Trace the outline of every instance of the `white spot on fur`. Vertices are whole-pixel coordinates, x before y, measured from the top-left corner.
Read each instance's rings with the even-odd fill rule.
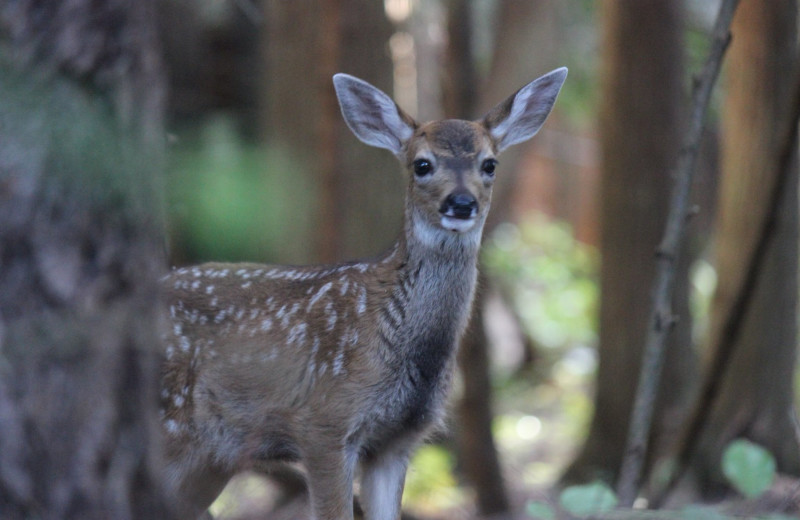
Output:
[[[360,286],[356,304],[356,310],[358,315],[362,314],[366,311],[367,307],[367,292],[365,286]]]
[[[272,328],[272,324],[273,324],[272,320],[268,318],[266,318],[261,322],[260,329],[265,332],[270,330]]]
[[[287,341],[288,344],[301,344],[305,343],[306,337],[307,324],[302,322],[297,324],[290,330],[289,335]]]
[[[283,316],[278,316],[281,320],[281,325],[284,329],[288,327],[290,321],[292,316],[298,311],[300,307],[300,303],[296,302],[289,311],[284,312]],[[282,310],[286,307],[284,306]]]
[[[175,435],[175,434],[179,433],[181,429],[179,425],[176,420],[170,419],[164,422],[164,426],[168,433]]]
[[[332,286],[332,282],[328,282],[321,287],[314,295],[310,300],[306,309],[306,312],[309,312],[315,303],[326,294],[326,292],[330,290]]]
[[[207,295],[211,295],[213,292],[215,288],[215,286],[213,285],[209,285],[206,287],[206,291],[205,291]]]
[[[180,350],[184,352],[188,352],[190,348],[191,345],[189,341],[185,336],[181,336],[179,340],[179,346]]]
[[[337,320],[337,314],[333,306],[333,302],[329,301],[326,305],[325,310],[325,314],[327,317],[327,322],[326,331],[329,332],[333,330],[336,324]]]
[[[247,289],[252,286],[252,282],[249,281],[244,283],[241,286],[242,289]]]
[[[332,368],[333,374],[339,376],[344,370],[344,351],[340,350],[334,360],[333,359]]]

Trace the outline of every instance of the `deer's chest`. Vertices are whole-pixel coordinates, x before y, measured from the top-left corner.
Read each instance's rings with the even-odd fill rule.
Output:
[[[443,330],[428,330],[421,334],[408,346],[407,356],[388,370],[385,380],[374,396],[375,402],[374,414],[364,422],[364,435],[363,450],[368,453],[379,451],[384,447],[408,436],[416,437],[438,421],[441,416],[447,391],[451,377],[457,340],[457,331],[454,326]]]

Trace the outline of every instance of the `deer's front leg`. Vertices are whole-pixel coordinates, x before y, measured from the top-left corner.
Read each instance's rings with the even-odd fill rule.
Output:
[[[397,447],[363,461],[360,497],[366,520],[399,520],[401,511],[401,503],[408,461],[408,449]]]
[[[355,465],[357,457],[344,446],[333,446],[328,443],[321,443],[305,451],[304,462],[307,470],[309,491],[311,507],[314,520],[353,520],[353,478]]]

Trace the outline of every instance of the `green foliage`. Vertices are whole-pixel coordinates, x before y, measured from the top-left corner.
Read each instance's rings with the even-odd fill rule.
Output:
[[[550,505],[541,501],[530,501],[526,503],[525,512],[528,517],[538,520],[555,520],[556,516],[554,508]]]
[[[615,494],[605,483],[599,481],[588,484],[572,486],[565,488],[559,496],[559,503],[562,508],[570,514],[579,517],[586,517],[609,511],[617,506],[618,500]]]
[[[506,224],[499,226],[484,249],[484,260],[490,272],[504,283],[513,297],[528,332],[537,343],[545,347],[558,348],[592,344],[595,340],[596,309],[598,293],[596,279],[597,255],[594,249],[576,241],[568,225],[549,221],[541,214],[518,226]]]
[[[411,461],[407,475],[403,497],[404,504],[413,504],[414,509],[431,512],[461,504],[465,498],[453,476],[454,462],[454,455],[444,447],[437,445],[424,445],[416,451]]]
[[[183,248],[192,261],[208,260],[253,261],[298,261],[302,259],[302,247],[307,247],[309,220],[313,215],[315,195],[303,168],[275,150],[266,150],[243,139],[237,132],[232,120],[223,117],[209,118],[196,135],[189,133],[181,138],[170,150],[168,189],[170,196],[170,219]]]
[[[737,439],[730,443],[724,451],[722,459],[722,472],[732,485],[736,489],[748,498],[756,498],[769,488],[775,478],[776,468],[776,462],[774,456],[764,448],[745,439]]]

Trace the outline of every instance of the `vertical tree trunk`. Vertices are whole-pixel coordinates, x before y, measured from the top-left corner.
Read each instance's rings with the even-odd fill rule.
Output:
[[[710,345],[719,347],[722,328],[744,277],[744,260],[749,258],[755,245],[775,177],[774,165],[783,143],[779,142],[780,122],[786,116],[797,55],[796,2],[785,0],[766,2],[743,0],[738,7],[732,28],[733,40],[729,51],[728,88],[724,106],[722,159],[723,175],[720,188],[716,250],[718,285],[712,305]],[[746,437],[765,446],[776,456],[780,470],[795,474],[800,473],[800,457],[793,422],[793,377],[795,370],[797,339],[798,202],[797,193],[797,167],[795,161],[780,205],[775,233],[767,251],[763,267],[726,371],[720,375],[719,396],[710,409],[698,412],[708,414],[704,431],[696,442],[691,467],[707,493],[719,488],[724,481],[719,469],[722,450],[735,437]]]
[[[604,56],[600,130],[602,154],[601,217],[601,277],[600,346],[594,415],[584,448],[565,475],[566,480],[589,480],[599,476],[611,482],[616,480],[624,451],[630,414],[637,383],[650,305],[655,250],[663,232],[671,183],[670,170],[675,164],[680,144],[682,87],[682,5],[668,0],[641,1],[629,0],[603,2]],[[658,406],[654,418],[654,434],[669,437],[691,385],[692,359],[687,290],[687,265],[678,269],[674,310],[680,318],[670,339]],[[657,449],[662,443],[657,439],[650,445]]]
[[[161,163],[162,79],[154,32],[153,1],[75,0],[67,3],[22,1],[0,3],[0,193],[0,510],[4,519],[43,518],[127,519],[132,518],[170,518],[160,479],[160,433],[157,416],[159,323],[158,278],[163,268],[162,209],[157,189]]]
[[[392,72],[387,43],[392,29],[385,17],[382,3],[371,0],[267,0],[266,15],[269,24],[265,46],[266,71],[263,122],[268,143],[281,148],[291,159],[292,170],[285,172],[287,185],[320,187],[317,193],[298,192],[298,219],[304,221],[303,236],[288,236],[286,261],[300,262],[313,260],[326,262],[376,254],[383,247],[388,247],[400,230],[404,181],[394,158],[388,152],[365,146],[352,136],[341,118],[335,99],[331,75],[336,72],[344,72],[360,77],[391,94]],[[316,244],[313,248],[303,246],[303,242]]]
[[[471,3],[463,0],[454,0],[448,3],[448,31],[447,72],[444,88],[444,108],[446,117],[472,118],[479,117],[510,94],[557,64],[558,58],[555,52],[555,2],[532,2],[525,0],[509,0],[498,3],[497,26],[490,72],[485,81],[481,81],[475,67],[472,52]],[[491,427],[493,416],[488,350],[489,346],[483,321],[485,302],[491,280],[481,275],[471,324],[460,345],[459,362],[464,382],[463,392],[458,403],[460,463],[467,479],[475,488],[479,513],[486,516],[508,514],[511,508]],[[494,190],[492,208],[485,229],[487,236],[500,223],[510,219],[510,200],[521,174],[519,164],[528,143],[504,152],[502,159],[502,169]]]
[[[459,463],[466,479],[475,490],[478,513],[486,516],[508,514],[510,507],[492,430],[492,392],[489,367],[488,346],[483,320],[483,295],[481,290],[478,295],[469,328],[461,342],[458,363],[463,376],[463,391],[458,402],[458,415],[459,425],[457,432]],[[446,65],[446,75],[444,79],[444,109],[446,117],[457,118],[468,118],[475,111],[477,78],[473,63],[471,6],[467,0],[451,0],[448,4],[448,41]],[[487,279],[482,275],[480,286],[485,286]]]

